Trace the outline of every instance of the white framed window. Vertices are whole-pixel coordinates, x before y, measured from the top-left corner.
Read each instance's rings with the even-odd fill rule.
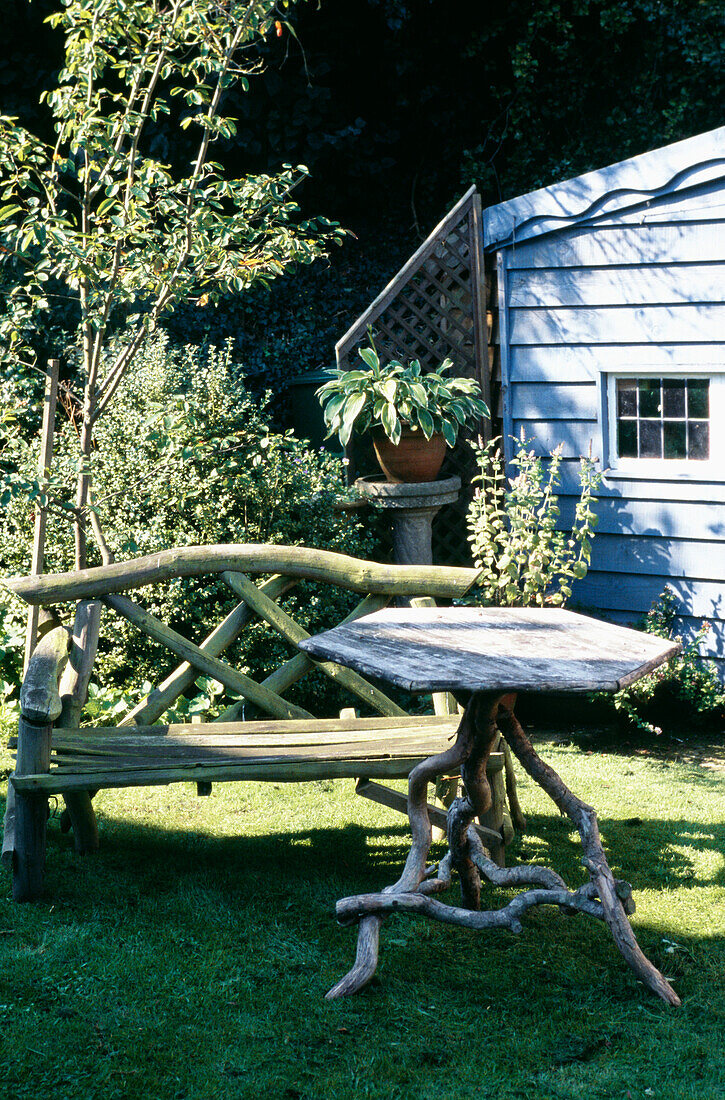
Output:
[[[632,368],[611,373],[607,378],[608,468],[615,473],[662,477],[683,475],[694,478],[725,478],[725,374],[719,372],[643,371]]]

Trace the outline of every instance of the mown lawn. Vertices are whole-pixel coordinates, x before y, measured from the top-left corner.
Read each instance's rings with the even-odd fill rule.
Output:
[[[332,909],[341,895],[376,889],[393,880],[406,853],[406,830],[401,817],[354,796],[349,782],[270,787],[216,786],[211,798],[197,798],[193,787],[102,793],[97,800],[102,841],[101,856],[79,861],[53,818],[49,838],[46,901],[14,906],[7,872],[0,879],[0,997],[3,1093],[5,1097],[112,1098],[387,1098],[516,1098],[718,1100],[725,1096],[725,772],[698,762],[546,744],[540,750],[577,793],[597,807],[612,869],[636,888],[635,930],[645,951],[672,981],[684,1002],[678,1011],[664,1006],[640,986],[615,949],[604,925],[542,909],[525,919],[524,932],[478,935],[397,915],[384,926],[378,979],[359,997],[327,1005],[323,994],[353,961],[355,932],[337,927]],[[574,831],[539,790],[523,779],[522,798],[532,831],[514,846],[510,860],[550,861],[574,885],[584,880]],[[503,896],[490,888],[491,905]]]

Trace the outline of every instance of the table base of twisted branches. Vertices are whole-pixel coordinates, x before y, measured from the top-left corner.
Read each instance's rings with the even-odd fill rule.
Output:
[[[595,810],[572,793],[553,769],[540,759],[513,713],[515,694],[477,692],[460,699],[467,704],[452,748],[419,764],[409,776],[408,809],[413,843],[399,880],[380,893],[346,897],[337,903],[336,914],[341,924],[359,923],[357,953],[353,968],[325,996],[329,1000],[357,992],[371,980],[377,967],[380,925],[385,916],[393,912],[418,913],[442,922],[476,930],[504,928],[516,933],[522,931],[521,918],[533,905],[554,905],[569,913],[583,913],[606,922],[620,952],[637,976],[650,990],[672,1006],[681,1004],[677,994],[640,949],[627,916],[635,910],[630,884],[614,878],[602,847]],[[578,828],[589,882],[572,892],[557,872],[542,866],[498,867],[487,855],[471,823],[491,807],[491,795],[485,765],[500,730],[524,769]],[[433,835],[426,806],[428,783],[460,767],[465,794],[454,801],[447,814],[448,851],[433,878],[427,874],[426,863]],[[499,885],[529,887],[500,910],[480,911],[481,876]],[[459,875],[462,906],[449,906],[431,896],[450,886],[453,870]]]

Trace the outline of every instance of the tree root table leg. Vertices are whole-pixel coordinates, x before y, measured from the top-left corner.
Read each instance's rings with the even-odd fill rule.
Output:
[[[326,994],[329,1000],[357,992],[371,980],[377,967],[380,923],[391,912],[421,913],[435,920],[476,930],[501,927],[520,933],[522,915],[534,905],[555,904],[568,913],[580,912],[605,921],[621,954],[647,988],[671,1005],[681,1004],[677,994],[640,949],[626,914],[634,911],[630,884],[614,879],[603,849],[595,811],[570,791],[555,771],[540,759],[513,713],[515,694],[475,693],[469,698],[453,748],[418,765],[410,774],[408,803],[413,843],[400,879],[381,893],[344,898],[336,904],[337,919],[344,924],[359,922],[358,948],[354,968]],[[561,878],[551,869],[532,865],[501,869],[487,856],[471,823],[491,806],[491,794],[486,775],[486,764],[499,730],[526,771],[577,827],[583,847],[583,860],[591,881],[571,892]],[[460,767],[465,794],[449,808],[447,829],[449,848],[435,878],[427,877],[426,862],[433,835],[426,807],[428,782],[454,767]],[[526,885],[531,887],[499,910],[479,912],[481,875],[498,885]],[[462,897],[462,907],[446,905],[429,896],[450,886],[452,869],[459,873]]]

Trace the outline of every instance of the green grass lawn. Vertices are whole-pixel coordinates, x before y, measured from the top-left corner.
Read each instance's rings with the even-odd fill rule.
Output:
[[[358,1098],[583,1098],[722,1100],[725,1095],[725,772],[691,759],[596,751],[546,743],[540,752],[579,795],[597,807],[612,871],[633,883],[638,908],[632,922],[644,951],[675,985],[684,1007],[669,1009],[638,984],[601,923],[543,908],[525,918],[523,934],[475,934],[398,914],[387,921],[381,935],[381,962],[375,982],[356,998],[325,1004],[323,994],[348,968],[354,956],[355,931],[338,927],[332,914],[338,896],[381,888],[395,878],[406,853],[407,831],[402,817],[354,796],[351,781],[263,787],[218,785],[210,798],[197,798],[192,786],[102,793],[97,798],[102,846],[100,856],[78,860],[54,817],[50,824],[45,901],[14,906],[7,871],[0,876],[0,1032],[3,1097],[112,1098]],[[575,831],[524,776],[521,794],[531,832],[514,845],[509,861],[544,861],[558,868],[573,886],[584,880]],[[483,903],[493,906],[509,895],[489,888]]]

